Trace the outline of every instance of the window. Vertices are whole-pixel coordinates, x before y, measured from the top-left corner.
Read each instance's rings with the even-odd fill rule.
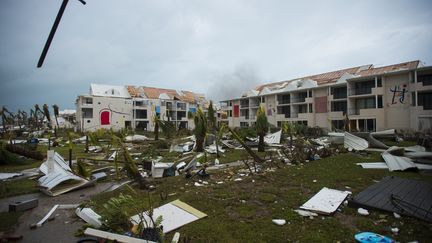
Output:
[[[249,107],[249,99],[242,99],[244,100],[240,100],[240,105],[242,108],[246,108]]]
[[[379,95],[378,98],[378,108],[383,108],[383,100],[382,95]]]
[[[308,104],[309,108],[308,114],[309,113],[313,113],[313,105],[312,104]]]
[[[177,114],[177,119],[180,120],[183,118],[186,118],[186,111],[178,111]]]
[[[375,86],[375,80],[370,80],[372,81],[367,81],[359,82],[355,83],[355,90],[354,95],[370,94],[372,92],[372,88],[376,87]]]
[[[344,130],[344,120],[332,120],[332,130]]]
[[[307,105],[299,105],[298,108],[298,113],[307,113]]]
[[[382,78],[381,77],[377,77],[377,87],[382,87]]]
[[[84,98],[84,104],[93,104],[93,99],[91,98]]]
[[[91,108],[82,108],[82,118],[93,118],[93,109]]]
[[[297,124],[299,124],[307,126],[308,124],[308,122],[306,121],[297,121]]]
[[[290,102],[290,94],[284,94],[282,95],[277,95],[277,99],[279,104],[289,104]]]
[[[172,110],[173,108],[173,106],[171,102],[166,102],[166,109],[168,110]]]
[[[376,131],[376,119],[360,119],[358,120],[359,130],[361,132],[372,132]]]
[[[278,106],[277,109],[277,114],[284,114],[285,116],[285,118],[289,118],[290,116],[290,106]]]
[[[312,91],[310,89],[308,92],[308,97],[312,97]]]
[[[412,97],[411,104],[412,106],[416,106],[416,96],[415,92],[411,92],[411,99]]]
[[[135,124],[136,129],[141,130],[145,130],[145,132],[148,128],[148,126],[149,122],[147,121],[137,121]]]
[[[369,97],[371,98],[356,99],[356,109],[371,109],[376,107],[375,102],[375,97]]]
[[[138,119],[147,119],[147,110],[136,110],[135,113],[135,118]]]
[[[423,84],[423,86],[427,86],[432,85],[432,74],[421,74],[423,75],[418,75],[417,78],[417,82],[422,82]]]
[[[418,93],[418,106],[423,106],[423,109],[426,110],[432,110],[432,92],[427,92],[423,93]]]
[[[282,121],[277,121],[277,127],[281,128],[282,126]]]
[[[261,102],[264,103],[265,103],[265,97],[261,97]]]
[[[147,106],[148,105],[148,101],[135,101],[135,106]]]
[[[186,103],[177,103],[177,109],[186,110]]]
[[[228,113],[228,117],[232,117],[232,110],[229,110]]]
[[[345,101],[335,101],[337,102],[332,102],[331,105],[331,111],[341,111],[345,114],[347,111],[347,102]]]
[[[248,122],[240,122],[240,127],[249,127],[249,126]]]
[[[347,88],[345,87],[332,87],[331,90],[331,94],[333,95],[333,99],[339,99],[346,98],[347,96]]]
[[[298,93],[298,100],[297,98],[295,102],[305,102],[305,98],[307,97],[308,93],[309,92],[300,92],[302,93]]]

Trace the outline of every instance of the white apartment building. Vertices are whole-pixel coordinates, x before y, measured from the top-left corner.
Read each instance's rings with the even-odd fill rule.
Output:
[[[432,66],[423,66],[419,60],[382,67],[375,67],[371,65],[359,66],[295,79],[262,85],[255,89],[244,92],[240,97],[219,102],[223,113],[219,121],[227,123],[231,127],[242,127],[254,125],[258,108],[264,106],[269,123],[280,127],[283,121],[298,122],[313,127],[320,127],[330,130],[343,129],[344,121],[348,115],[351,130],[362,131],[379,131],[392,128],[400,130],[414,130],[419,131],[431,129],[432,125]]]
[[[168,89],[164,89],[149,87],[123,86],[91,84],[89,95],[79,95],[76,101],[77,113],[77,128],[81,131],[93,131],[101,128],[119,130],[123,128],[140,129],[150,131],[154,130],[153,118],[156,114],[163,120],[168,120],[173,122],[179,128],[193,129],[194,125],[193,120],[188,118],[188,113],[195,113],[198,106],[206,107],[207,103],[204,95],[191,92]]]

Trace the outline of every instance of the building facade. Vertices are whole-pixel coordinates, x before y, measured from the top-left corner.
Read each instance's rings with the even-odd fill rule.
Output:
[[[198,106],[205,107],[207,103],[204,95],[191,92],[168,89],[163,89],[150,87],[122,86],[91,84],[89,95],[79,95],[76,101],[77,113],[77,128],[81,131],[93,131],[101,128],[119,130],[125,128],[153,131],[154,129],[153,117],[157,115],[160,119],[173,122],[177,128],[193,129],[194,125],[193,121],[187,113],[195,113]]]
[[[256,120],[256,114],[259,107],[264,106],[269,123],[280,127],[283,121],[302,123],[311,127],[319,127],[329,130],[342,129],[348,116],[350,129],[358,131],[379,131],[388,129],[409,130],[421,131],[431,129],[432,123],[432,66],[423,66],[419,60],[382,67],[375,67],[371,65],[366,65],[329,72],[286,81],[262,85],[253,90],[246,91],[238,98],[222,101],[220,105],[222,110],[221,121],[232,127],[240,127],[253,126]]]

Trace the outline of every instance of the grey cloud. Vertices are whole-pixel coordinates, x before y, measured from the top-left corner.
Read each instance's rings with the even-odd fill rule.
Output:
[[[419,0],[413,1],[341,1],[284,1],[234,0],[208,1],[196,0],[188,1],[172,0],[150,1],[128,0],[88,0],[85,6],[76,1],[70,0],[42,69],[36,69],[36,64],[60,4],[58,0],[37,1],[2,0],[0,6],[0,105],[7,105],[12,111],[21,108],[27,109],[37,103],[57,103],[62,108],[72,108],[77,95],[88,91],[89,83],[129,84],[153,86],[191,90],[204,93],[215,100],[239,96],[241,92],[264,82],[278,81],[331,70],[370,63],[383,65],[416,59],[420,59],[430,64],[432,60],[430,50],[432,22],[431,2]]]

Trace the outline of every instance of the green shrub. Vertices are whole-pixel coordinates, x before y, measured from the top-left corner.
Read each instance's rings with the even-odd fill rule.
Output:
[[[42,160],[44,159],[44,155],[39,151],[34,151],[26,147],[27,146],[12,144],[6,144],[6,149],[10,152],[24,156],[28,158],[31,158],[37,160]]]

